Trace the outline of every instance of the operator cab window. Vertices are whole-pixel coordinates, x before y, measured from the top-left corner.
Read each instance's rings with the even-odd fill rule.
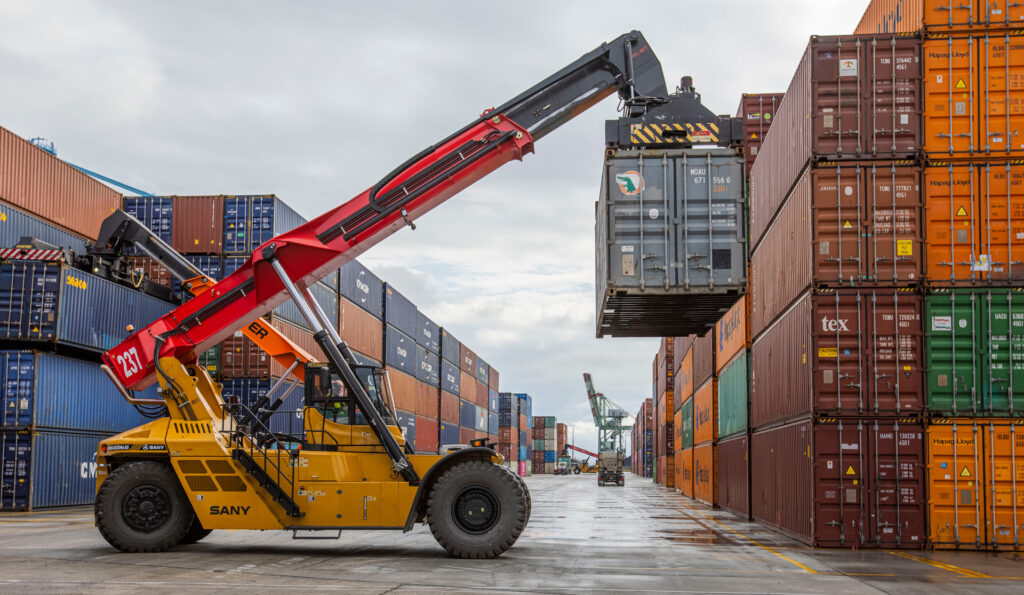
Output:
[[[326,366],[308,366],[307,371],[306,406],[317,408],[327,420],[338,424],[367,425],[368,423],[356,400],[346,386],[343,380]],[[395,422],[390,410],[387,386],[383,370],[373,366],[352,366],[353,371],[386,423],[393,426]]]

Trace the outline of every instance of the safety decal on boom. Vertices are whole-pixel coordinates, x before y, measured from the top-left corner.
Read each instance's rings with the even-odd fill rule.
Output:
[[[717,124],[709,122],[710,123],[684,124],[666,124],[654,123],[634,124],[630,126],[631,144],[684,144],[717,143],[719,131]]]

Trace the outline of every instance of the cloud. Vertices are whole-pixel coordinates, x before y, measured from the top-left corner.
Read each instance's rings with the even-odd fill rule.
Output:
[[[692,75],[706,105],[716,113],[734,114],[741,93],[785,90],[810,35],[851,32],[867,1],[834,0],[631,2],[625,11],[621,2],[524,2],[507,11],[468,1],[378,3],[180,2],[165,4],[116,0],[101,2],[0,2],[0,124],[26,137],[42,136],[54,141],[62,157],[138,187],[160,194],[276,193],[307,216],[314,216],[366,189],[397,164],[588,51],[630,29],[641,29],[660,59],[671,89],[682,75]],[[604,120],[617,117],[611,98],[537,143],[536,154],[508,165],[420,219],[416,232],[406,229],[367,252],[363,260],[500,371],[503,389],[533,394],[536,413],[570,421],[582,446],[597,447],[581,376],[591,371],[600,390],[633,413],[648,394],[656,339],[595,339],[593,224],[602,161]]]

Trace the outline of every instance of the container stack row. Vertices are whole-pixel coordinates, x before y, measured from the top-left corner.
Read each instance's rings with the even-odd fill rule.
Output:
[[[551,474],[554,470],[559,457],[562,453],[558,449],[558,422],[554,416],[532,416],[532,474]]]
[[[659,350],[655,355],[652,367],[653,419],[652,423],[655,461],[653,478],[655,483],[668,487],[674,487],[675,471],[675,462],[673,453],[676,428],[673,414],[675,393],[674,388],[675,371],[673,366],[674,358],[674,338],[663,338]]]
[[[96,444],[106,437],[145,423],[147,418],[124,402],[100,368],[99,354],[127,336],[126,324],[142,326],[171,310],[173,305],[73,266],[62,254],[33,253],[42,260],[25,260],[7,255],[0,262],[0,493],[0,510],[21,510],[82,504],[93,501],[96,473]],[[87,239],[94,238],[103,219],[119,207],[122,196],[16,135],[0,127],[0,249],[14,248],[22,237],[34,238],[56,247],[82,253]],[[156,398],[156,388],[149,388],[139,397]]]
[[[631,471],[640,477],[653,478],[655,462],[654,455],[654,438],[653,423],[654,415],[652,398],[647,398],[641,404],[640,408],[635,416],[631,438]]]

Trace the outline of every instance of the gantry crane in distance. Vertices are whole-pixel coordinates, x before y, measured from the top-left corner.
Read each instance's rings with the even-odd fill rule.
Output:
[[[613,452],[625,453],[626,435],[632,431],[632,425],[623,423],[623,420],[629,416],[625,409],[594,389],[591,374],[585,372],[583,376],[586,386],[587,394],[595,424],[598,430],[598,453]]]

